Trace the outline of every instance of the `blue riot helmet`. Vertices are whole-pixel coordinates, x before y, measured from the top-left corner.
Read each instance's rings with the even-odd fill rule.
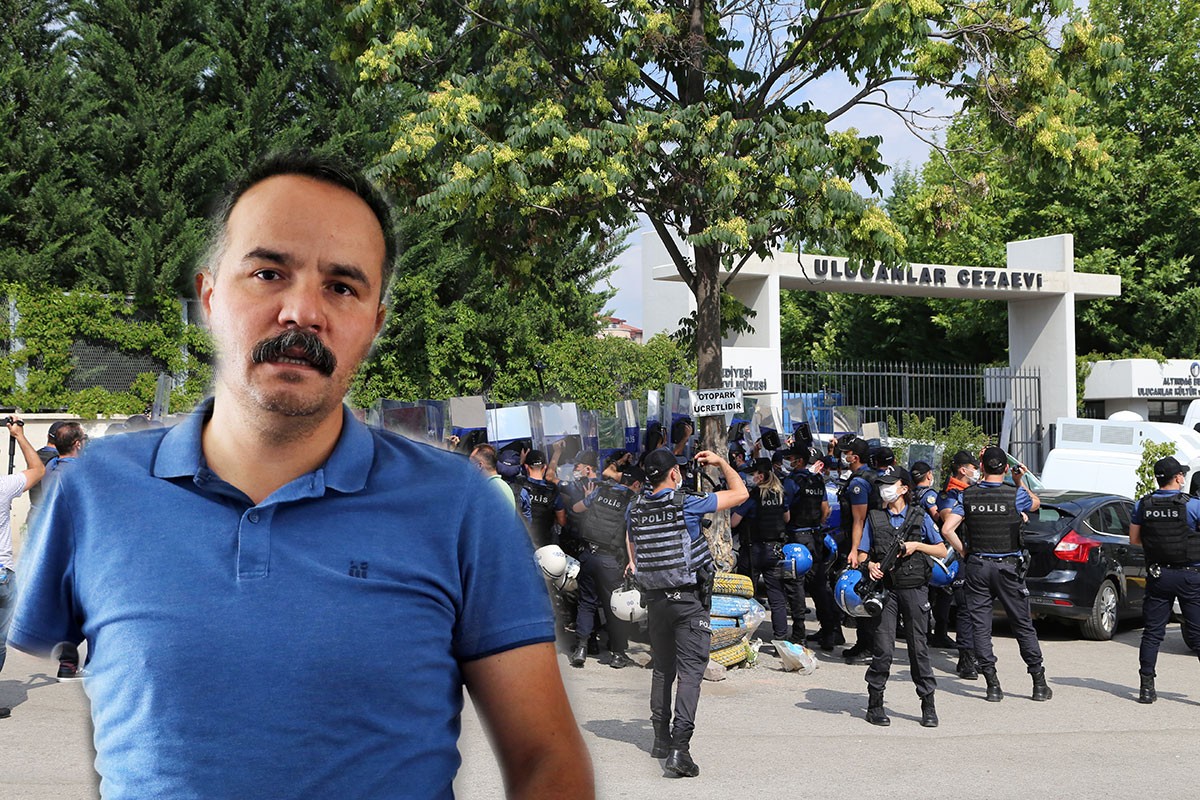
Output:
[[[829,533],[824,536],[823,542],[826,552],[826,560],[832,560],[838,555],[838,546],[836,541]]]
[[[931,585],[937,587],[943,587],[951,585],[958,575],[960,566],[956,551],[951,550],[945,559],[931,559],[932,569],[930,580]]]
[[[834,590],[835,600],[843,612],[851,616],[864,618],[870,616],[856,590],[863,577],[862,573],[855,569],[847,569],[842,572],[837,581]]]
[[[810,551],[805,545],[798,543],[791,543],[783,546],[783,561],[789,564],[785,569],[789,574],[798,577],[805,575],[811,568],[814,560]]]

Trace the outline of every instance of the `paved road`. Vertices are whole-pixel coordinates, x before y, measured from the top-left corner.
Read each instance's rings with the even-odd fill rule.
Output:
[[[1093,798],[1156,793],[1157,798],[1193,797],[1200,772],[1200,662],[1184,648],[1177,626],[1171,626],[1159,663],[1159,702],[1151,707],[1136,704],[1138,628],[1123,628],[1112,642],[1082,642],[1061,626],[1039,623],[1054,698],[1046,704],[1029,700],[1030,683],[1002,621],[998,623],[996,643],[1006,700],[996,705],[983,701],[984,683],[952,678],[950,653],[937,654],[939,729],[919,727],[919,704],[909,679],[902,645],[887,696],[892,727],[879,729],[862,720],[865,704],[864,668],[827,657],[810,677],[780,671],[778,660],[765,652],[756,668],[731,671],[725,682],[704,684],[693,754],[702,769],[699,779],[664,779],[660,762],[649,757],[650,732],[647,717],[649,671],[635,668],[613,670],[591,659],[581,671],[562,663],[576,713],[594,760],[600,797],[662,800],[751,796],[823,798],[873,792],[862,779],[873,769],[878,791],[893,797],[946,798]],[[85,696],[80,685],[57,684],[46,676],[51,666],[12,651],[0,682],[0,705],[14,706],[12,718],[0,721],[0,796],[8,800],[89,800],[96,797]],[[473,713],[467,712],[462,743],[464,764],[456,784],[463,800],[486,800],[503,797],[493,758]]]

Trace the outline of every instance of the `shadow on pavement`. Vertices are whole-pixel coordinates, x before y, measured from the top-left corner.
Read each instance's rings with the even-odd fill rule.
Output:
[[[57,683],[56,678],[43,674],[36,674],[29,677],[27,681],[8,680],[0,681],[0,707],[15,708],[26,701],[30,690]]]
[[[585,730],[601,738],[632,744],[649,755],[653,739],[653,729],[648,719],[628,720],[606,719],[589,721],[580,726]]]

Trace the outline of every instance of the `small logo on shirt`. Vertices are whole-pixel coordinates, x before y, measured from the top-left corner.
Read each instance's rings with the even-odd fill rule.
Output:
[[[366,561],[352,561],[350,563],[349,572],[348,574],[352,577],[364,579],[368,577],[368,573],[369,563]]]

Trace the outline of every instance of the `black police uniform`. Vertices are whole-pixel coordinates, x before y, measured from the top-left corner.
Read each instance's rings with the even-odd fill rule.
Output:
[[[764,494],[759,486],[751,490],[749,503],[751,508],[746,515],[750,525],[751,559],[752,580],[761,576],[766,588],[771,617],[773,637],[777,639],[787,639],[789,635],[788,626],[788,599],[785,593],[780,564],[786,529],[784,518],[786,512],[785,495],[782,490],[776,494]],[[799,616],[799,627],[803,630],[803,616]]]
[[[805,576],[792,580],[785,580],[785,590],[793,621],[793,640],[805,642],[806,588],[812,592],[814,605],[819,626],[818,637],[832,645],[834,631],[839,628],[840,620],[829,577],[829,568],[835,554],[827,553],[821,526],[823,506],[826,498],[825,484],[822,477],[805,468],[793,472],[789,477],[793,491],[787,535],[787,542],[802,544],[807,547],[813,559],[813,565]]]
[[[605,625],[608,635],[608,648],[611,654],[610,666],[621,668],[631,663],[624,652],[628,641],[628,623],[610,614],[611,593],[621,585],[627,561],[626,543],[626,510],[635,497],[633,491],[615,481],[603,480],[587,501],[588,506],[580,524],[584,545],[580,555],[579,595],[576,622],[577,645],[572,654],[572,666],[582,666],[587,642],[592,633],[600,610],[606,615]]]
[[[903,616],[911,677],[922,702],[922,726],[935,727],[938,721],[933,711],[933,698],[936,682],[930,660],[927,640],[929,611],[928,586],[931,570],[930,558],[920,552],[898,560],[890,571],[884,574],[883,586],[889,591],[875,631],[874,656],[865,674],[869,690],[869,721],[886,726],[890,721],[883,711],[883,695],[893,662],[898,621]],[[896,541],[926,542],[923,528],[927,511],[910,503],[898,523],[887,509],[870,510],[868,514],[871,537],[869,557],[872,562],[882,562]]]
[[[633,546],[637,581],[647,606],[649,635],[653,656],[653,672],[650,705],[655,738],[652,756],[668,758],[668,770],[682,753],[684,766],[694,769],[683,774],[693,775],[699,773],[689,755],[702,678],[710,656],[711,630],[708,602],[715,570],[706,538],[702,535],[692,539],[685,520],[685,493],[673,490],[636,498],[629,507],[629,536]],[[672,691],[677,679],[678,683],[672,710]]]
[[[522,481],[521,485],[528,495],[531,507],[530,534],[535,549],[551,544],[557,544],[556,527],[556,503],[558,496],[557,488],[551,483],[526,477]]]
[[[1189,497],[1181,492],[1159,492],[1142,497],[1138,507],[1142,521],[1140,530],[1148,571],[1143,607],[1143,629],[1139,653],[1139,673],[1143,681],[1139,702],[1152,703],[1156,698],[1154,682],[1158,652],[1162,643],[1174,601],[1177,597],[1185,623],[1183,630],[1186,644],[1195,652],[1200,650],[1200,533],[1188,522]]]
[[[975,640],[974,629],[968,609],[966,594],[966,563],[960,565],[960,569],[951,587],[953,603],[957,608],[955,631],[959,660],[956,670],[959,677],[970,680],[978,680],[978,673],[975,658]],[[953,508],[961,503],[962,489],[948,487],[937,495],[939,508]],[[960,538],[966,533],[959,531]]]
[[[856,477],[866,481],[868,488],[868,512],[884,508],[876,481],[878,473],[864,465],[856,469],[839,495],[839,502],[841,506],[841,522],[845,538],[844,547],[847,553],[852,546],[853,516],[853,504],[849,501],[850,486]],[[874,654],[875,631],[878,624],[877,618],[869,617],[855,618],[856,640],[854,645],[841,653],[848,660]]]
[[[975,641],[975,654],[979,670],[987,682],[987,700],[996,702],[1003,698],[995,669],[996,661],[992,646],[993,602],[998,599],[1005,611],[1021,655],[1034,681],[1034,700],[1048,700],[1052,694],[1045,681],[1042,653],[1032,621],[1028,590],[1024,582],[1025,564],[1021,538],[1022,515],[1017,506],[1018,491],[1014,486],[994,483],[979,483],[964,490],[962,496],[964,537],[963,542],[968,554],[966,561],[965,594]]]
[[[956,647],[956,645],[949,637],[948,633],[953,600],[953,591],[951,587],[941,587],[929,586],[929,594],[933,623],[933,630],[929,638],[932,646]],[[925,510],[930,516],[936,528],[940,529],[940,522],[937,515],[938,491],[931,486],[918,487],[913,490],[914,504]]]

